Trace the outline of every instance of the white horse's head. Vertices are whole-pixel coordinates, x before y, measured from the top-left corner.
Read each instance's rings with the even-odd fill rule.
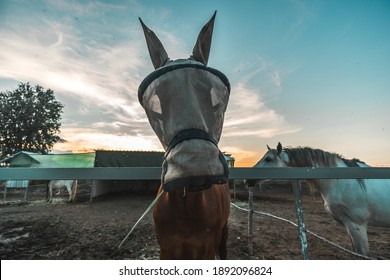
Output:
[[[153,31],[148,28],[140,19],[142,25],[151,59],[156,70],[147,76],[142,82],[138,91],[139,100],[145,111],[152,127],[166,151],[163,167],[162,182],[165,191],[169,191],[178,186],[185,186],[192,190],[204,189],[214,184],[226,183],[228,178],[228,169],[224,158],[217,145],[221,136],[224,118],[230,92],[230,83],[224,74],[217,70],[207,66],[210,51],[212,35],[215,17],[216,13],[202,29],[194,46],[192,55],[188,59],[170,60],[162,44]]]
[[[287,153],[283,152],[283,148],[280,142],[279,142],[276,149],[272,149],[267,145],[268,150],[265,154],[253,167],[256,168],[279,167],[286,167],[288,163],[289,159]],[[268,180],[261,180],[247,179],[245,180],[244,181],[245,185],[249,186],[253,186],[258,182],[263,182]]]
[[[286,167],[289,160],[288,156],[284,151],[283,153],[283,148],[280,142],[279,142],[276,149],[271,149],[267,144],[267,147],[268,151],[266,153],[253,167]]]

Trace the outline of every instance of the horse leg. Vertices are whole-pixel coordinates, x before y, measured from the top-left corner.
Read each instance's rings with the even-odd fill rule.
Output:
[[[50,185],[48,188],[48,197],[47,202],[50,202],[51,204],[52,200],[52,188]]]
[[[67,185],[66,187],[68,192],[69,197],[67,202],[70,203],[68,202],[72,202],[72,186],[71,185]]]
[[[73,183],[71,188],[72,192],[72,201],[75,201],[76,195],[77,193],[78,183],[76,179]]]
[[[46,200],[48,203],[49,199],[49,185],[48,183],[46,190]]]
[[[368,256],[369,254],[369,246],[367,234],[367,230],[366,225],[360,225],[353,223],[350,224],[345,226],[350,237],[353,249],[355,252],[363,255]]]
[[[227,258],[227,247],[228,229],[228,224],[226,223],[223,228],[222,231],[222,235],[220,243],[218,247],[218,255],[220,260],[226,260]]]

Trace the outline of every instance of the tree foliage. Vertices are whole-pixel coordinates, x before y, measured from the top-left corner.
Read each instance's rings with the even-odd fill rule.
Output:
[[[28,83],[20,83],[17,89],[12,91],[0,92],[0,159],[21,151],[28,151],[43,154],[47,154],[57,141],[62,140],[59,136],[60,131],[62,110],[64,106],[55,99],[54,92],[50,89],[45,89],[38,85],[32,86]]]

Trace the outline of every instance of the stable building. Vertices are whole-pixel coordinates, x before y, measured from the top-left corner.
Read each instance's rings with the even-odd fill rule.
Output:
[[[36,168],[76,168],[93,167],[95,159],[95,153],[83,153],[75,154],[71,153],[67,154],[49,154],[45,155],[22,151],[15,154],[0,161],[0,167],[13,167]],[[25,189],[24,195],[24,199],[26,200],[28,191],[29,180],[9,180],[5,182],[3,194],[3,200],[5,200],[7,192],[11,189]]]
[[[97,150],[95,156],[95,161],[94,166],[97,167],[161,167],[163,162],[164,152],[152,151],[109,151]],[[110,192],[125,191],[157,191],[160,184],[160,180],[94,180],[92,185],[91,194],[91,198],[97,197]]]

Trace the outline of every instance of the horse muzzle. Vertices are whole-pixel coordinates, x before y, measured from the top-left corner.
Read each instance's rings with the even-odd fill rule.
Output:
[[[222,184],[227,183],[229,170],[224,156],[218,148],[216,140],[205,131],[198,129],[188,129],[181,132],[173,138],[168,147],[164,159],[162,177],[162,183],[164,191],[172,191],[177,187],[184,186],[190,191],[198,191],[207,189],[214,184]]]

